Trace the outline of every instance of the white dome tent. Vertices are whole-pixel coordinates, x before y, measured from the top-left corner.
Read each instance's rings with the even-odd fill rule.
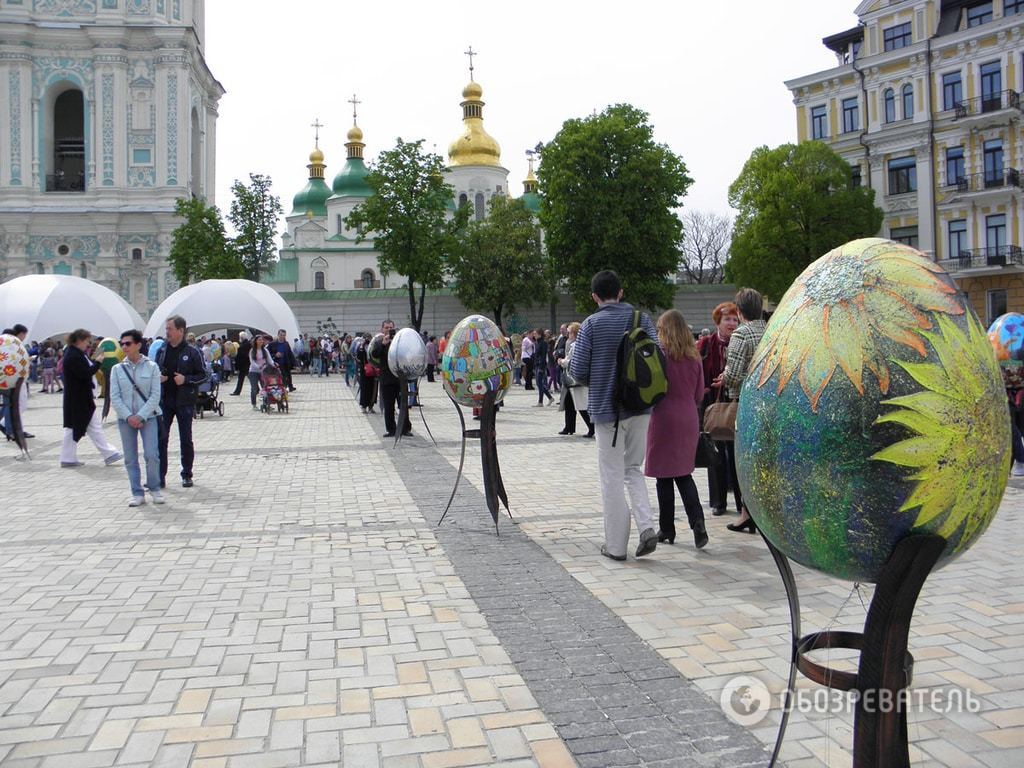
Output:
[[[198,335],[225,328],[251,328],[275,335],[278,329],[285,329],[289,341],[299,336],[299,327],[292,310],[280,295],[270,287],[252,281],[241,279],[224,280],[212,279],[182,287],[164,300],[153,313],[144,331],[145,337],[154,338],[165,335],[165,326],[168,316],[179,315],[185,318],[189,331]]]
[[[97,336],[118,338],[124,330],[143,327],[143,319],[131,305],[115,292],[93,281],[73,276],[50,274],[38,274],[17,277],[0,285],[0,329],[20,323],[28,328],[28,340],[41,340],[64,335],[78,328],[84,328]]]

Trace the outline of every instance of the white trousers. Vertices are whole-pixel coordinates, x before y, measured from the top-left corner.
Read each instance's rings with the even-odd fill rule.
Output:
[[[625,556],[630,533],[630,514],[635,519],[639,533],[653,527],[652,514],[648,491],[643,472],[643,466],[650,415],[640,415],[620,420],[616,447],[612,445],[615,428],[614,422],[595,423],[599,474],[602,492],[605,539],[605,545],[609,553],[616,556]],[[626,498],[627,489],[629,494],[629,504]]]
[[[88,425],[86,433],[105,460],[118,452],[117,449],[109,443],[103,431],[100,408],[96,408]],[[63,440],[60,455],[60,463],[73,463],[77,461],[77,444],[73,439],[73,429],[65,428],[63,432]]]

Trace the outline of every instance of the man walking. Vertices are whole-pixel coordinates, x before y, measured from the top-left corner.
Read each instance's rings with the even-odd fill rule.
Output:
[[[172,424],[177,418],[181,460],[181,473],[182,487],[193,487],[194,448],[192,438],[192,426],[198,385],[207,378],[200,351],[185,341],[186,321],[182,316],[174,315],[167,319],[165,326],[166,343],[157,354],[156,362],[161,372],[162,392],[160,405],[162,413],[162,427],[160,437],[160,488],[165,487],[168,464],[168,441]]]
[[[132,496],[127,506],[138,507],[146,502],[141,477],[137,438],[141,437],[146,468],[146,487],[150,492],[154,504],[164,504],[164,498],[160,488],[160,453],[159,448],[160,428],[159,424],[161,388],[159,365],[142,355],[142,333],[134,328],[121,334],[120,345],[125,354],[125,359],[111,370],[110,395],[112,406],[117,416],[125,463]]]
[[[614,398],[618,349],[623,336],[632,328],[633,306],[621,301],[623,293],[618,276],[612,270],[597,272],[591,281],[592,296],[599,309],[586,319],[580,328],[569,366],[570,374],[579,383],[589,385],[588,412],[595,425],[598,453],[598,466],[603,502],[605,542],[601,548],[601,554],[617,561],[625,561],[630,529],[630,512],[636,522],[641,537],[634,556],[639,557],[652,553],[657,547],[657,534],[653,526],[652,513],[643,471],[643,464],[650,412],[618,412],[618,437],[613,446],[617,408]],[[657,343],[657,331],[649,316],[641,313],[641,328]],[[630,504],[625,498],[628,489]]]
[[[279,329],[276,340],[269,344],[268,348],[274,360],[275,364],[282,373],[283,381],[289,392],[293,392],[297,389],[293,386],[292,377],[292,369],[295,364],[295,356],[287,338],[287,332],[283,329]]]
[[[247,379],[247,374],[249,366],[249,357],[251,349],[251,344],[248,332],[242,331],[239,335],[240,344],[238,344],[236,354],[234,358],[234,367],[237,377],[237,381],[234,391],[229,394],[232,396],[239,396],[244,383]]]
[[[407,397],[407,393],[401,391],[401,382],[397,375],[391,370],[388,361],[388,352],[395,333],[395,323],[390,319],[384,321],[381,326],[384,347],[381,356],[381,362],[379,380],[379,394],[385,422],[385,438],[394,437],[397,429],[395,410],[399,397]],[[407,419],[403,427],[403,435],[411,435],[411,425]]]
[[[525,390],[532,390],[534,344],[533,337],[534,331],[530,330],[524,334],[521,346],[521,358],[524,369],[523,377]]]

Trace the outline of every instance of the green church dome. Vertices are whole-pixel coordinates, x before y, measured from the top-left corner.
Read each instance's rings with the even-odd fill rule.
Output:
[[[350,157],[334,179],[333,184],[333,197],[360,197],[367,198],[372,196],[372,191],[366,181],[368,171],[362,157]]]
[[[521,198],[526,209],[535,214],[540,212],[541,204],[541,197],[535,192],[527,192],[523,194]]]
[[[331,196],[331,191],[322,178],[311,178],[304,187],[293,199],[293,209],[290,215],[306,215],[310,212],[315,216],[327,216],[326,201]]]

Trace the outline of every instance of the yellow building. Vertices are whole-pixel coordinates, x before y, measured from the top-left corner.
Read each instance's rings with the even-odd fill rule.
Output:
[[[871,186],[885,215],[880,235],[912,245],[934,257],[956,280],[980,316],[990,322],[1005,311],[1024,311],[1024,229],[1020,170],[1024,165],[1021,92],[1024,88],[1024,0],[865,0],[855,9],[859,26],[824,38],[823,43],[837,55],[837,67],[787,81],[796,105],[799,140],[823,140],[853,166],[855,182]]]

